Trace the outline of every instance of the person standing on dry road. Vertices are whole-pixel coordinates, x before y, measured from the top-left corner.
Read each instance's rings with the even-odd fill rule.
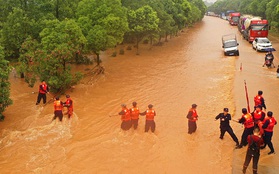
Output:
[[[252,115],[249,113],[248,113],[246,108],[243,108],[242,111],[243,115],[242,116],[239,120],[239,124],[240,123],[244,125],[244,129],[242,134],[241,141],[239,148],[243,148],[242,147],[247,145],[248,144],[247,141],[247,137],[252,134],[253,134],[254,127],[254,123]]]
[[[231,115],[227,112],[229,112],[229,109],[228,108],[224,108],[223,111],[223,113],[221,113],[215,117],[215,121],[216,120],[220,119],[220,139],[223,139],[225,133],[228,132],[233,140],[235,141],[236,145],[237,148],[239,146],[239,142],[238,139],[234,133],[230,125]]]
[[[273,116],[273,112],[269,111],[267,113],[267,117],[264,122],[262,126],[262,127],[264,131],[264,137],[263,137],[265,145],[262,147],[260,148],[265,148],[266,145],[268,145],[268,147],[269,147],[271,151],[268,154],[268,155],[275,154],[274,148],[271,139],[272,141],[273,131],[274,125],[278,124],[277,123],[277,122]]]
[[[253,158],[253,164],[252,166],[253,170],[253,174],[257,174],[258,164],[259,159],[260,155],[260,147],[262,143],[263,145],[263,141],[260,135],[258,134],[260,133],[258,128],[257,128],[253,130],[253,135],[249,135],[247,138],[248,144],[248,146],[246,154],[245,161],[243,167],[243,174],[247,173],[246,172],[246,170],[252,158]]]

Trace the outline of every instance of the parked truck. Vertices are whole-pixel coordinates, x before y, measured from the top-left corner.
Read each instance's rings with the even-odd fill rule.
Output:
[[[230,13],[229,16],[229,21],[230,25],[238,25],[239,20],[241,15],[239,12],[232,12],[234,13]]]
[[[269,27],[268,21],[264,19],[259,18],[261,17],[246,16],[246,17],[240,19],[239,23],[242,25],[237,27],[241,27],[242,34],[244,39],[245,39],[251,43],[253,42],[255,38],[260,37],[268,37],[268,33]]]
[[[226,20],[228,20],[229,22],[230,13],[234,13],[236,11],[232,10],[229,10],[225,12]]]

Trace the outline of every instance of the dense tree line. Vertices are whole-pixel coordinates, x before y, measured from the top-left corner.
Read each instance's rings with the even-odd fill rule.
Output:
[[[279,0],[233,0],[235,1],[227,0],[223,0],[219,1],[216,1],[212,6],[208,7],[208,11],[212,11],[218,14],[219,14],[228,10],[234,10],[242,13],[243,14],[250,14],[255,16],[259,16],[268,20],[269,20],[270,24],[272,28],[273,29],[277,31],[279,30]]]
[[[37,80],[43,80],[47,81],[53,92],[58,92],[66,89],[70,86],[77,83],[82,77],[81,73],[72,73],[70,64],[75,63],[81,63],[88,60],[83,56],[86,54],[92,53],[96,54],[98,66],[101,61],[99,56],[101,51],[114,47],[118,44],[131,42],[137,45],[144,39],[152,41],[160,42],[163,37],[166,41],[169,36],[176,35],[178,31],[199,21],[203,18],[206,8],[202,0],[95,0],[0,0],[0,44],[3,48],[3,58],[18,62],[17,70],[24,77],[26,82],[32,87]]]
[[[8,80],[9,80],[9,73],[11,69],[8,61],[4,59],[4,52],[2,47],[0,47],[0,121],[2,121],[4,120],[4,116],[1,114],[4,112],[5,108],[12,104],[12,100],[8,97],[10,97],[10,84]]]

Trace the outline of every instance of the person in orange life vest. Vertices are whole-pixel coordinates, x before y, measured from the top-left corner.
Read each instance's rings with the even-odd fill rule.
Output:
[[[126,104],[123,104],[121,105],[122,109],[120,113],[119,111],[119,115],[121,115],[121,119],[122,121],[121,125],[121,129],[125,130],[129,130],[131,127],[131,120],[130,111],[126,106]]]
[[[259,159],[260,155],[260,147],[263,143],[263,140],[259,134],[259,130],[257,127],[254,131],[253,136],[252,134],[247,137],[248,146],[244,163],[243,168],[243,173],[245,174],[248,166],[252,158],[253,158],[253,163],[252,167],[253,171],[253,174],[257,174],[258,164]],[[254,144],[255,144],[255,146],[251,145]]]
[[[48,86],[44,80],[42,80],[42,82],[40,86],[39,87],[39,91],[36,104],[37,106],[40,102],[42,98],[43,100],[43,104],[46,104],[46,93],[49,93],[49,89]]]
[[[188,121],[188,134],[191,134],[195,132],[197,128],[196,122],[198,119],[198,115],[196,110],[197,106],[196,104],[192,104],[192,106],[189,110],[187,115]]]
[[[154,105],[150,104],[149,103],[148,108],[145,112],[139,114],[143,116],[145,115],[146,116],[145,131],[146,132],[148,132],[151,127],[151,131],[154,132],[156,127],[156,126],[154,119],[155,115],[156,117],[156,113],[154,109],[153,110],[153,106]]]
[[[262,127],[266,118],[262,121],[259,121],[258,123],[258,127],[260,131],[260,134],[263,138],[264,134],[264,129]],[[265,117],[267,117],[266,115]],[[256,129],[256,126],[255,127]]]
[[[228,108],[224,108],[223,113],[221,113],[215,117],[215,121],[216,120],[220,119],[220,139],[223,139],[225,133],[228,132],[233,140],[235,141],[236,145],[237,148],[239,146],[239,142],[238,139],[234,133],[230,125],[229,121],[231,120],[231,115],[227,112],[229,112],[229,109]]]
[[[56,97],[56,100],[54,102],[54,115],[53,120],[54,120],[58,117],[61,122],[62,122],[63,116],[63,111],[62,113],[63,107],[63,103],[64,102],[60,101],[59,97]]]
[[[264,135],[263,137],[265,145],[261,147],[262,149],[266,147],[267,144],[268,146],[269,147],[271,151],[268,154],[268,155],[273,154],[275,154],[274,148],[272,142],[271,142],[273,134],[273,129],[275,124],[276,126],[277,122],[273,116],[273,112],[269,111],[268,110],[267,115],[268,116],[265,120],[262,127],[264,130]]]
[[[67,113],[66,114],[68,115],[68,119],[70,119],[72,117],[73,113],[73,101],[70,97],[70,95],[66,95],[66,99],[67,97],[66,102],[63,103],[63,106],[66,107],[67,107]]]
[[[254,123],[252,115],[249,113],[248,113],[246,108],[243,108],[242,111],[243,115],[242,116],[239,120],[239,124],[240,123],[244,124],[244,131],[243,131],[240,144],[238,148],[242,148],[242,146],[246,146],[247,144],[247,137],[252,134],[253,134],[254,127]]]
[[[137,107],[137,103],[135,102],[132,103],[133,107],[130,109],[131,119],[131,126],[135,127],[133,128],[136,129],[137,129],[138,125],[139,115],[139,108]]]
[[[253,126],[258,127],[259,127],[258,125],[260,121],[263,121],[265,117],[265,113],[266,112],[262,111],[262,107],[263,106],[259,105],[257,107],[256,105],[255,111],[250,114],[254,117],[253,118],[255,125]]]
[[[254,101],[255,105],[254,104],[254,109],[256,109],[256,106],[260,105],[266,110],[265,100],[264,99],[262,95],[263,95],[263,91],[259,90],[258,93],[259,94],[254,97]]]

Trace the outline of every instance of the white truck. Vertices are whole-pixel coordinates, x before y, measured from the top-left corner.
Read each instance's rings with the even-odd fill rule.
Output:
[[[239,56],[239,52],[238,47],[239,43],[237,42],[236,35],[234,34],[226,34],[228,35],[223,35],[222,38],[222,47],[224,50],[224,55],[227,56],[236,55],[234,56]]]

